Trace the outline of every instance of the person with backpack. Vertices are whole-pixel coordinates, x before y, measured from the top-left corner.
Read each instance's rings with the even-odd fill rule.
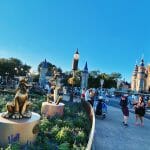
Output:
[[[124,126],[128,126],[128,121],[129,113],[128,104],[128,100],[126,96],[121,96],[120,104],[123,115],[123,122]]]

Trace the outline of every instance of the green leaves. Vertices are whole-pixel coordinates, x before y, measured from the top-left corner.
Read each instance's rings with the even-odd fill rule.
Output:
[[[0,74],[3,78],[4,77],[6,76],[6,72],[9,77],[14,77],[14,75],[18,75],[18,76],[22,75],[26,75],[27,72],[29,72],[29,70],[31,67],[27,65],[22,63],[21,60],[14,58],[7,59],[1,58],[0,61]]]
[[[70,150],[70,144],[66,142],[64,143],[63,143],[58,146],[58,150]]]

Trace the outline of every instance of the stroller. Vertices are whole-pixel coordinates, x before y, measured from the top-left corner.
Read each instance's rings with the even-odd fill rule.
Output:
[[[96,117],[97,116],[102,117],[102,119],[106,118],[107,110],[107,106],[105,102],[105,98],[104,100],[103,96],[99,96],[97,100],[97,101],[94,102],[94,108]]]

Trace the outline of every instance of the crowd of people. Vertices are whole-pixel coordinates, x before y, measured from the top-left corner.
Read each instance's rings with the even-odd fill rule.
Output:
[[[141,125],[139,126],[144,126],[143,117],[144,119],[146,104],[144,100],[144,97],[142,95],[131,97],[133,98],[132,102],[129,98],[127,94],[125,94],[120,97],[120,105],[123,115],[123,125],[127,127],[128,126],[129,112],[129,107],[133,107],[135,112],[135,124],[136,126]],[[83,88],[81,94],[81,99],[86,101],[90,103],[93,107],[95,101],[99,99],[100,99],[101,96],[102,98],[102,93],[101,93],[97,90],[94,89],[94,91],[92,88],[85,90],[87,89]]]

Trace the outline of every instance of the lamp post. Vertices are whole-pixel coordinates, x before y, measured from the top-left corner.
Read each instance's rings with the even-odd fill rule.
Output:
[[[24,69],[23,68],[19,69],[21,70],[21,76],[25,75],[24,74],[23,70],[24,72]]]
[[[101,93],[102,95],[102,90],[104,82],[104,79],[100,79],[101,89]]]
[[[5,73],[6,77],[6,84],[7,86],[8,77],[9,73],[7,72]]]
[[[119,90],[121,84],[121,80],[117,80],[117,89]]]
[[[77,49],[73,57],[73,61],[72,66],[73,76],[70,81],[71,85],[72,85],[71,90],[70,97],[70,101],[73,102],[73,96],[74,90],[74,86],[75,82],[74,84],[75,80],[75,73],[78,69],[78,68],[79,54],[78,49]]]
[[[16,67],[14,69],[16,72],[16,76],[18,73],[18,68]]]

